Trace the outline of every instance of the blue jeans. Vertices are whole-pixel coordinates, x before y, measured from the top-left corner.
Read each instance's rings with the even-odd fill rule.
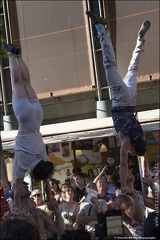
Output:
[[[110,89],[112,102],[112,107],[127,106],[135,106],[136,102],[137,94],[137,83],[138,67],[141,59],[142,53],[143,53],[145,48],[144,43],[145,41],[142,39],[137,39],[137,43],[132,55],[132,57],[129,65],[127,74],[126,75],[123,80],[118,71],[116,61],[115,55],[110,37],[110,32],[101,24],[97,23],[95,26],[97,30],[102,50],[103,58],[103,63],[107,82]]]

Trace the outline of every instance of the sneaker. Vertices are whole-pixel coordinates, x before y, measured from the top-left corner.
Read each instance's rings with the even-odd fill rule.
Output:
[[[11,44],[7,44],[5,43],[3,44],[2,45],[2,46],[6,51],[8,53],[19,55],[21,51],[21,48],[19,46]]]
[[[149,29],[151,25],[150,21],[147,20],[143,22],[140,29],[138,33],[139,38],[143,38],[146,33]]]
[[[20,55],[21,51],[21,47],[17,46],[16,47],[16,55]]]
[[[94,14],[94,13],[90,11],[86,11],[86,13],[88,16],[89,17],[93,20],[94,24],[99,23],[105,26],[107,24],[107,20],[102,17],[98,17],[100,16]]]

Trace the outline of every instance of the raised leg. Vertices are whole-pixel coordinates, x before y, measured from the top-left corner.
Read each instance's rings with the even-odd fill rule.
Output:
[[[149,29],[151,25],[149,21],[148,20],[143,22],[140,29],[138,33],[138,38],[136,44],[136,46],[133,52],[132,56],[128,69],[128,71],[124,79],[125,84],[127,85],[130,91],[131,99],[131,105],[134,106],[136,105],[137,91],[137,78],[139,65],[142,57],[142,54],[145,50],[145,42],[144,37],[146,33]]]
[[[19,98],[28,98],[29,100],[33,99],[37,99],[36,93],[35,92],[30,83],[30,76],[29,71],[26,65],[22,59],[20,55],[21,49],[20,47],[12,44],[8,44],[4,43],[2,45],[6,51],[9,57],[9,61],[10,69],[13,81],[13,86],[12,101],[13,101]]]
[[[137,38],[137,43],[132,55],[132,57],[129,65],[127,74],[125,75],[124,80],[125,83],[128,87],[130,91],[131,101],[131,105],[134,106],[136,105],[137,93],[137,82],[138,68],[141,60],[142,54],[143,53],[145,48],[144,41],[142,42],[138,39]]]
[[[122,106],[129,106],[130,100],[130,96],[128,88],[122,79],[122,78],[117,68],[116,60],[115,55],[111,41],[110,36],[110,32],[101,24],[96,22],[95,26],[97,30],[102,50],[103,59],[103,63],[105,71],[106,79],[111,91],[112,105],[113,107]]]
[[[30,76],[29,71],[26,65],[20,56],[17,57],[17,58],[19,66],[21,70],[21,74],[22,76],[25,89],[27,97],[29,100],[32,99],[37,99],[37,96],[32,86],[31,85],[30,80]]]
[[[17,56],[13,54],[8,54],[9,58],[9,60],[10,70],[13,82],[13,88],[12,97],[12,101],[13,101],[19,98],[28,98],[26,92],[24,85],[23,79],[20,67],[18,63]]]

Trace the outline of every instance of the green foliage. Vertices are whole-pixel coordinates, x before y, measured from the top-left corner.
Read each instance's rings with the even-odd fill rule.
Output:
[[[6,42],[6,39],[4,35],[5,31],[5,28],[3,15],[1,15],[0,18],[0,55],[2,58],[6,58],[8,57],[6,52],[5,51],[2,46],[2,44]],[[2,0],[0,0],[0,13],[3,13],[3,7]]]

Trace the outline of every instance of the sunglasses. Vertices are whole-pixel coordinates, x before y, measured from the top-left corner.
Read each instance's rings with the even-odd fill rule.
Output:
[[[40,194],[37,194],[33,195],[33,197],[39,197],[43,195]]]
[[[88,188],[95,187],[95,185],[87,185],[89,186],[85,186]]]

